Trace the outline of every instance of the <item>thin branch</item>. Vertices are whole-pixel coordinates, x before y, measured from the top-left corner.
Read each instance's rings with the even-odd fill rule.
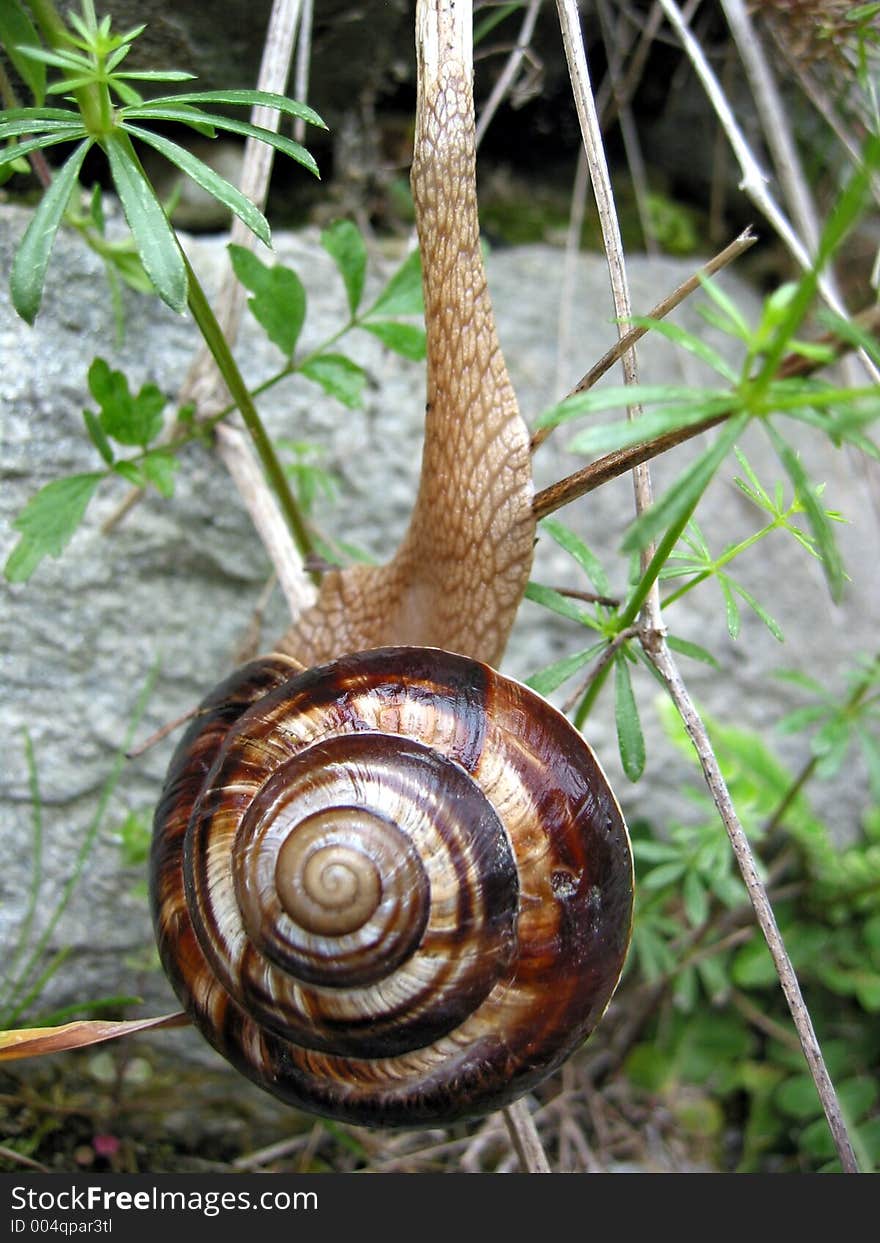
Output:
[[[554,392],[559,392],[565,381],[563,370],[566,366],[570,348],[572,317],[572,310],[577,269],[577,258],[580,248],[586,209],[589,182],[586,153],[582,145],[579,151],[572,191],[564,252],[562,280],[560,290],[556,347],[556,372]],[[531,444],[532,452],[549,433],[550,429],[544,429],[533,436]]]
[[[646,168],[637,129],[629,102],[624,96],[622,80],[623,70],[619,33],[613,26],[608,0],[596,0],[596,6],[608,63],[607,71],[633,188],[637,211],[646,253],[652,256],[657,254],[658,250],[656,239],[651,227],[648,201],[649,191]]]
[[[556,0],[571,83],[594,190],[608,266],[619,337],[625,334],[624,324],[632,314],[619,225],[609,171],[602,141],[600,125],[591,86],[576,0]],[[653,502],[650,474],[641,464],[633,470],[636,505],[638,512],[646,511]],[[631,348],[622,353],[621,360],[625,383],[629,385],[638,383],[638,366],[635,351]],[[659,609],[659,593],[655,583],[645,603],[646,616]],[[641,559],[643,570],[647,568],[653,554],[653,547],[649,546],[642,550]],[[637,420],[641,409],[634,405],[628,408],[628,418]]]
[[[598,679],[602,677],[612,662],[618,650],[628,641],[641,633],[641,627],[632,625],[618,632],[601,653],[588,676],[563,705],[563,710],[566,714],[571,711],[590,687],[596,683]]]
[[[656,578],[642,604],[640,637],[644,653],[665,684],[699,756],[706,783],[725,826],[759,924],[767,942],[828,1122],[844,1171],[856,1172],[858,1168],[841,1111],[801,992],[745,834],[739,822],[708,737],[666,643]],[[628,302],[622,250],[607,174],[591,93],[575,0],[558,0],[567,57],[603,226],[616,306]],[[650,472],[645,464],[636,467],[635,503],[639,514],[644,513],[651,501]],[[671,5],[680,18],[680,12],[671,0],[659,0],[668,14]],[[642,556],[643,567],[655,551],[649,548]],[[630,370],[626,363],[632,353],[624,355],[624,369],[628,383]],[[629,318],[628,308],[617,317]],[[687,39],[694,40],[685,28]]]
[[[644,644],[645,652],[664,682],[696,750],[706,783],[729,837],[735,858],[769,949],[832,1135],[843,1170],[850,1173],[858,1172],[858,1167],[836,1093],[825,1064],[807,1007],[763,884],[760,879],[750,845],[737,815],[706,730],[664,641],[654,644]]]
[[[525,1100],[521,1098],[502,1110],[511,1141],[524,1171],[530,1173],[550,1173],[550,1167],[536,1127]]]
[[[646,317],[653,320],[664,318],[700,286],[701,278],[717,273],[751,247],[758,240],[749,227],[732,242],[651,309]],[[568,396],[590,389],[620,358],[628,350],[650,330],[649,325],[638,325],[627,330],[618,340],[576,384]],[[543,428],[534,433],[531,443],[532,451],[536,450],[548,437],[553,428]]]
[[[584,468],[536,493],[533,500],[533,512],[537,522],[564,506],[631,470],[648,462],[653,458],[725,421],[729,416],[725,413],[705,420],[699,423],[658,437],[651,441],[607,454]]]
[[[658,0],[681,41],[685,51],[723,127],[740,168],[741,176],[740,187],[768,220],[800,267],[806,272],[812,267],[809,252],[767,189],[767,178],[754,156],[714,73],[675,0]],[[840,315],[847,314],[825,276],[819,276],[819,289],[826,302]]]
[[[516,43],[486,103],[483,107],[477,124],[475,142],[478,147],[494,115],[511,86],[518,72],[524,56],[530,45],[542,0],[530,0]]]
[[[294,71],[294,97],[301,103],[307,103],[309,90],[314,4],[312,0],[302,0],[302,6],[296,52],[296,59]],[[294,121],[293,133],[295,141],[304,142],[306,122],[303,118],[297,117]]]
[[[767,144],[792,217],[812,255],[817,251],[820,233],[819,220],[791,132],[787,114],[759,39],[743,0],[720,0],[747,76]]]

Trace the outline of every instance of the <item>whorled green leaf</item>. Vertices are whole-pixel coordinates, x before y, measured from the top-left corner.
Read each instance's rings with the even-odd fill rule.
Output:
[[[27,134],[37,136],[41,131],[45,134],[64,134],[67,130],[83,131],[82,122],[76,113],[64,110],[51,110],[58,113],[57,117],[42,116],[38,114],[49,112],[48,108],[27,110],[32,116],[10,117],[10,113],[2,113],[3,119],[0,123],[0,140]],[[22,112],[26,110],[16,110]]]
[[[13,527],[21,533],[21,538],[7,560],[4,571],[7,581],[16,582],[27,580],[45,556],[59,557],[81,522],[88,504],[98,485],[105,476],[102,471],[71,476],[53,481],[39,490],[12,523]]]
[[[794,486],[798,498],[802,504],[819,553],[832,598],[836,602],[840,600],[846,577],[841,556],[829,519],[812,482],[806,472],[797,453],[778,432],[768,418],[763,425],[780,460]]]
[[[162,97],[149,101],[149,108],[162,107],[168,104],[190,103],[199,105],[206,103],[235,105],[251,107],[261,105],[275,109],[287,115],[297,117],[317,127],[327,129],[326,125],[318,113],[305,104],[280,94],[258,90],[241,89],[192,92]]]
[[[363,292],[367,263],[367,250],[361,233],[351,221],[342,219],[334,222],[321,232],[321,244],[334,261],[342,277],[345,287],[350,311],[353,317],[356,314]]]
[[[682,655],[706,664],[716,669],[720,668],[719,663],[712,653],[700,645],[673,635],[667,635],[667,644],[672,650]]]
[[[188,284],[184,259],[175,235],[162,206],[140,168],[125,135],[114,132],[101,142],[108,157],[113,181],[145,270],[162,300],[178,313],[183,313],[187,307]]]
[[[526,684],[539,694],[546,696],[556,690],[593,659],[605,646],[605,640],[601,640],[588,648],[572,654],[543,668],[527,679]]]
[[[4,0],[0,5],[0,42],[17,72],[32,94],[37,104],[41,104],[45,96],[46,76],[45,69],[42,63],[22,53],[20,48],[28,46],[38,46],[40,41],[39,36],[28,15],[18,0]]]
[[[593,426],[581,432],[570,441],[567,447],[570,452],[590,456],[615,451],[654,440],[662,436],[696,426],[706,420],[730,412],[737,403],[734,395],[720,394],[711,399],[705,398],[699,402],[673,403],[643,413],[631,420],[620,419],[616,423]]]
[[[13,144],[0,150],[0,168],[16,161],[36,150],[40,150],[64,142],[73,142],[86,136],[86,131],[82,125],[73,124],[69,126],[64,126],[45,134]],[[74,159],[77,153],[75,152],[69,159]],[[61,173],[63,168],[55,174]]]
[[[350,359],[341,354],[325,353],[310,359],[302,366],[301,373],[321,386],[327,394],[335,398],[349,408],[357,408],[361,403],[363,390],[366,380],[366,374],[363,369]]]
[[[624,655],[619,655],[614,661],[615,681],[615,715],[619,750],[623,769],[629,779],[634,782],[639,780],[644,770],[646,756],[644,739],[637,707],[632,687],[628,664]]]
[[[272,242],[268,222],[257,206],[233,184],[218,174],[203,161],[184,148],[161,135],[137,126],[126,125],[128,132],[151,146],[216,199],[227,207],[268,247]]]
[[[561,547],[570,554],[586,573],[590,581],[600,595],[606,596],[610,595],[610,584],[604,569],[597,557],[585,543],[572,531],[556,519],[546,518],[540,525],[540,529],[545,532]]]
[[[536,421],[536,428],[554,427],[580,417],[636,405],[645,406],[660,404],[673,404],[681,410],[713,409],[723,395],[729,403],[728,395],[719,394],[716,390],[677,385],[634,384],[630,385],[609,385],[572,394],[542,413]]]
[[[10,285],[14,308],[27,323],[33,324],[41,303],[46,271],[55,237],[63,215],[74,188],[85,156],[93,141],[88,139],[78,147],[54,176],[36,209],[14,258]]]
[[[583,605],[553,589],[534,582],[528,582],[525,592],[525,598],[542,606],[558,615],[582,624],[595,624],[589,613],[584,609]]]
[[[387,348],[412,361],[421,361],[426,355],[426,332],[421,326],[393,321],[376,321],[370,320],[361,322],[359,326],[379,339]]]
[[[230,245],[229,252],[234,272],[239,280],[253,295],[248,301],[249,308],[257,320],[262,325],[270,339],[289,358],[294,352],[306,316],[306,293],[297,273],[281,264],[266,265],[250,251],[240,246]]]
[[[628,321],[634,326],[647,328],[700,359],[732,385],[737,385],[739,377],[735,371],[721,354],[700,337],[669,321],[637,316]]]
[[[299,163],[318,178],[320,172],[313,157],[302,145],[275,132],[246,122],[211,113],[197,113],[188,105],[158,107],[147,103],[120,109],[119,115],[122,124],[127,127],[131,120],[161,120],[180,121],[190,126],[198,124],[234,133],[266,143]]]
[[[801,277],[777,324],[772,338],[763,354],[761,369],[757,380],[759,385],[769,385],[791,338],[795,335],[815,296],[820,274],[860,216],[870,193],[872,179],[880,166],[880,137],[870,136],[863,147],[863,159],[852,175],[832,208],[821,234],[812,268]]]
[[[635,551],[645,546],[667,528],[671,528],[691,512],[729,451],[742,433],[748,421],[748,414],[739,414],[734,416],[722,426],[715,442],[684,471],[663,496],[632,525],[623,542],[624,551]]]

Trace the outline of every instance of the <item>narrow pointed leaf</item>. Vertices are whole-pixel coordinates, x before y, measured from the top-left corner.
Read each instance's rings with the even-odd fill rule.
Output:
[[[128,132],[150,145],[215,198],[234,212],[253,233],[267,246],[272,245],[269,226],[263,213],[237,187],[221,176],[201,160],[179,145],[160,135],[137,126],[125,125]]]
[[[633,782],[638,781],[644,771],[645,759],[645,745],[637,707],[632,688],[628,664],[623,656],[618,656],[614,663],[615,669],[615,713],[619,748],[622,765],[627,776]]]
[[[590,456],[610,452],[651,441],[657,437],[697,425],[707,419],[728,413],[737,400],[733,395],[719,394],[711,400],[706,399],[699,403],[672,404],[648,411],[631,420],[620,419],[617,423],[598,425],[587,429],[577,435],[567,446],[570,452]]]
[[[846,576],[840,552],[830,523],[814,487],[796,453],[778,432],[769,419],[763,424],[777,454],[794,486],[807,518],[820,555],[833,601],[840,601]]]
[[[632,525],[623,542],[624,551],[634,551],[650,543],[659,533],[672,526],[694,507],[729,451],[742,433],[749,420],[748,415],[739,413],[723,425],[715,442],[683,472],[666,493]]]
[[[525,592],[525,598],[542,606],[558,615],[581,624],[588,624],[593,620],[582,605],[553,589],[534,582],[528,582]]]
[[[184,313],[187,303],[187,277],[184,261],[173,230],[157,197],[137,165],[128,145],[128,139],[114,132],[104,142],[113,180],[145,270],[163,301],[179,313]]]
[[[720,396],[716,390],[676,385],[635,384],[631,385],[608,385],[601,388],[572,394],[541,414],[536,423],[537,428],[553,427],[578,417],[636,405],[647,406],[662,403],[676,403],[682,408],[698,408],[707,403],[717,403]]]
[[[731,638],[736,640],[740,632],[740,612],[734,595],[729,582],[725,576],[719,576],[719,585],[721,589],[725,604],[728,632]]]
[[[761,604],[740,584],[731,582],[732,588],[746,603],[764,623],[772,635],[780,642],[784,642],[784,635],[780,626]]]
[[[55,1027],[32,1028],[0,1032],[0,1061],[10,1061],[51,1054],[89,1046],[142,1031],[184,1026],[190,1022],[189,1017],[181,1012],[147,1019],[123,1021],[80,1020]]]
[[[75,141],[80,138],[85,137],[86,132],[83,126],[70,126],[18,143],[13,146],[0,150],[0,167],[13,162],[35,150],[42,149],[59,143]],[[63,168],[54,174],[56,178],[64,172]],[[77,174],[82,162],[81,158],[77,170]],[[92,144],[90,138],[86,148]],[[68,159],[75,159],[76,153]],[[51,192],[47,189],[46,194]]]
[[[635,326],[646,327],[660,335],[697,357],[734,386],[738,383],[738,375],[720,353],[703,340],[694,334],[667,320],[660,320],[637,316],[628,321]]]
[[[4,0],[0,5],[0,42],[13,65],[37,102],[41,104],[45,94],[46,76],[44,65],[23,53],[21,49],[28,46],[38,46],[40,41],[38,33],[18,0]]]
[[[717,326],[722,327],[727,334],[737,336],[744,340],[748,340],[752,334],[746,319],[735,303],[714,278],[702,273],[699,278],[702,288],[721,313],[724,319],[715,321]]]
[[[716,669],[720,668],[719,663],[710,651],[700,645],[673,635],[667,635],[667,643],[670,648],[682,655],[706,664]]]
[[[201,104],[206,103],[252,106],[262,105],[276,109],[284,114],[300,118],[313,125],[324,129],[328,128],[318,113],[305,104],[282,95],[265,91],[245,89],[234,89],[184,93],[159,98],[150,102],[161,107],[166,104],[187,103]]]
[[[603,639],[587,648],[564,658],[545,667],[527,679],[527,685],[541,695],[549,695],[587,664],[605,647],[605,640]]]
[[[545,531],[557,544],[568,552],[585,571],[590,581],[600,595],[608,596],[610,592],[610,584],[603,567],[596,556],[584,542],[573,532],[556,519],[548,518],[541,523],[541,530]]]
[[[10,283],[13,303],[18,314],[27,322],[32,324],[40,307],[45,277],[51,251],[60,222],[77,180],[84,158],[92,143],[90,138],[78,147],[54,176],[35,211],[15,256]]]
[[[189,108],[168,106],[158,108],[146,104],[121,110],[121,118],[126,125],[132,119],[149,120],[154,119],[177,120],[193,126],[196,122],[264,142],[301,164],[316,176],[320,175],[313,157],[302,145],[273,132],[246,122],[235,120],[213,113],[194,114]]]
[[[144,70],[146,71],[126,71],[118,75],[126,80],[151,81],[180,81],[193,80],[197,75],[184,71]]]
[[[10,119],[6,113],[6,118],[0,123],[0,140],[25,134],[36,136],[40,134],[61,134],[65,131],[73,130],[80,134],[85,131],[80,118],[75,114],[58,109],[63,117],[55,118],[35,118]]]

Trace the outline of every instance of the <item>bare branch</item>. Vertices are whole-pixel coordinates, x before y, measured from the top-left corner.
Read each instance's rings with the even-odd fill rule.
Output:
[[[793,139],[785,110],[769,65],[743,0],[720,0],[732,33],[750,85],[767,144],[792,216],[811,254],[815,254],[818,245],[820,230],[818,217]]]
[[[556,0],[558,9],[568,67],[597,206],[606,254],[619,335],[624,335],[624,324],[631,316],[631,304],[625,268],[622,242],[608,167],[601,136],[601,130],[591,86],[576,0]],[[634,488],[637,512],[641,512],[649,508],[653,500],[652,488],[649,471],[640,464],[634,468]],[[638,365],[634,349],[628,348],[621,356],[625,384],[638,383]],[[652,617],[659,607],[659,592],[655,582],[645,603],[645,614]],[[641,558],[643,569],[647,568],[653,555],[653,548],[649,546],[642,550]],[[628,408],[628,417],[635,420],[641,412],[637,405]]]
[[[740,187],[768,220],[800,267],[807,272],[811,267],[811,258],[808,250],[768,190],[766,175],[760,167],[750,148],[719,83],[699,44],[691,32],[675,0],[659,0],[670,23],[676,31],[726,134],[740,168],[741,176]],[[825,276],[819,276],[819,289],[826,303],[839,314],[845,315],[846,311]]]
[[[702,277],[712,275],[721,270],[752,246],[758,240],[748,227],[732,242],[651,309],[646,316],[652,320],[664,318],[698,288]],[[651,329],[640,325],[627,330],[573,388],[569,395],[588,390],[618,361],[623,353],[629,349]],[[533,451],[545,441],[553,429],[544,427],[533,434],[531,445]]]
[[[536,21],[542,0],[531,0],[525,13],[517,41],[487,101],[482,110],[476,126],[476,143],[478,147],[494,115],[511,86],[515,78],[533,36]]]
[[[525,1100],[521,1098],[503,1109],[503,1115],[513,1145],[524,1171],[530,1173],[551,1173],[550,1168],[536,1127]]]

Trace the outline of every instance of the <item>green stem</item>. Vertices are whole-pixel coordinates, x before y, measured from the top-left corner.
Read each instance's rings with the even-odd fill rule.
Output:
[[[286,476],[224,335],[188,259],[184,256],[188,285],[188,305],[202,336],[241,415],[301,556],[306,557],[314,552],[312,542],[298,506],[288,486]]]
[[[679,599],[702,582],[715,575],[734,559],[754,544],[781,525],[789,515],[785,515],[770,523],[728,550],[708,567],[673,592],[663,600],[662,605],[664,609]]]
[[[52,0],[29,0],[30,10],[48,45],[56,50],[67,46],[67,29]],[[76,88],[72,93],[78,104],[85,126],[91,134],[96,135],[106,132],[100,89],[98,84]]]

